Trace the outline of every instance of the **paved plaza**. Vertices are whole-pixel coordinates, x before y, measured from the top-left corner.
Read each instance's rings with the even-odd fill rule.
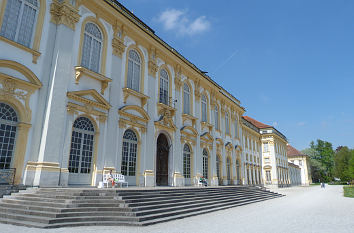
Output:
[[[25,232],[32,233],[41,233],[45,232],[60,233],[64,232],[101,233],[109,232],[140,233],[182,233],[186,232],[199,233],[214,232],[212,233],[234,232],[249,233],[247,232],[257,233],[261,232],[266,233],[296,233],[300,232],[305,233],[310,232],[333,233],[354,233],[354,198],[347,198],[343,197],[342,186],[326,186],[325,190],[317,186],[309,187],[296,187],[277,190],[279,192],[287,196],[267,201],[202,215],[155,225],[144,227],[83,227],[52,229],[39,229],[0,224],[0,232],[13,233]]]

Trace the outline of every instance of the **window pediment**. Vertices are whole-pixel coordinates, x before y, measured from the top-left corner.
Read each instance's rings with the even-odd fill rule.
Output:
[[[108,101],[95,90],[92,89],[90,90],[76,91],[68,92],[67,95],[68,98],[75,100],[84,104],[87,105],[99,108],[105,110],[109,110],[111,106]]]

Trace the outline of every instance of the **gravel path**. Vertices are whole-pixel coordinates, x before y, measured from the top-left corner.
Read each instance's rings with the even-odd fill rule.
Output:
[[[303,187],[298,187],[276,190],[288,196],[267,201],[202,215],[150,226],[146,227],[85,227],[50,229],[39,229],[29,228],[0,224],[0,233],[15,233],[23,232],[34,233],[41,233],[45,232],[58,233],[66,232],[91,233],[121,232],[128,233],[182,233],[186,232],[197,233],[204,233],[208,232],[219,233],[239,232],[244,233],[296,233],[300,232],[341,233],[354,233],[354,198],[347,198],[343,197],[342,186],[327,186],[323,190],[319,186]]]

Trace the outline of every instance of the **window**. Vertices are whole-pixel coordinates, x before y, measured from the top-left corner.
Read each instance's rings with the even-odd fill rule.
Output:
[[[10,40],[14,41],[27,47],[31,47],[31,43],[33,39],[34,31],[39,8],[38,0],[7,0],[7,4],[5,10],[0,35]]]
[[[231,162],[229,157],[228,156],[226,164],[227,174],[227,180],[230,181],[231,179],[231,171],[230,166],[231,168]]]
[[[239,160],[236,160],[236,170],[237,180],[239,183],[240,179],[240,165]]]
[[[266,181],[270,183],[271,183],[271,173],[268,169],[266,172]]]
[[[202,122],[207,122],[207,99],[205,95],[202,95],[201,102],[202,118]]]
[[[70,154],[69,163],[68,169],[70,173],[80,173],[87,174],[91,172],[91,166],[93,154],[94,134],[94,127],[92,123],[88,118],[84,117],[80,117],[75,120],[73,125],[73,129],[72,133]]]
[[[123,136],[123,141],[122,158],[121,169],[121,173],[126,176],[135,176],[136,172],[136,167],[137,147],[137,142],[138,142],[136,134],[131,130],[127,129],[129,130],[126,130]]]
[[[15,145],[17,126],[18,120],[17,115],[14,109],[10,106],[4,103],[0,103],[0,169],[8,169],[11,167],[11,163],[13,155],[15,149]]]
[[[268,142],[266,142],[263,144],[264,152],[269,152],[269,147]]]
[[[221,163],[220,165],[220,159],[218,155],[216,157],[216,168],[217,176],[220,181],[221,178],[221,174],[220,167]]]
[[[134,90],[138,92],[140,91],[140,87],[141,69],[141,60],[139,55],[137,51],[133,50],[130,50],[128,56],[128,62],[127,81],[127,87]]]
[[[226,134],[230,134],[230,130],[229,119],[229,114],[227,111],[225,114],[225,130]]]
[[[299,160],[299,165],[302,166],[303,165],[302,160]]]
[[[186,144],[184,145],[183,154],[183,174],[185,178],[190,178],[191,176],[191,171],[190,158],[191,152],[190,147]]]
[[[206,149],[203,149],[203,177],[206,179],[208,179],[208,153]]]
[[[214,111],[215,115],[215,126],[216,130],[219,130],[219,115],[218,106],[215,106],[215,113]]]
[[[100,66],[101,55],[102,45],[102,34],[99,28],[96,24],[90,22],[85,25],[85,27],[83,45],[81,64],[81,66],[82,66],[88,69],[97,73],[99,72]]]
[[[183,90],[183,113],[185,114],[189,114],[191,113],[190,108],[191,108],[190,105],[190,89],[188,85],[189,84],[184,83]]]
[[[166,105],[168,105],[169,101],[169,93],[168,88],[169,90],[169,77],[167,71],[165,69],[161,69],[160,72],[160,103],[162,103]]]
[[[238,122],[236,118],[235,123],[235,137],[238,138]]]

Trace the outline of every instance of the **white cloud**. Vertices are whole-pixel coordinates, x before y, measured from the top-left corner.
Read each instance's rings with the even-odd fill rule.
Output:
[[[210,28],[210,23],[207,19],[206,16],[201,16],[195,19],[190,19],[187,14],[187,11],[183,11],[175,9],[168,9],[161,13],[162,14],[158,17],[157,21],[162,24],[165,30],[174,31],[175,31],[180,35],[185,36],[183,35],[188,35],[190,36],[202,33],[206,31]]]
[[[302,121],[300,122],[298,122],[297,125],[300,126],[304,126],[306,123]]]

